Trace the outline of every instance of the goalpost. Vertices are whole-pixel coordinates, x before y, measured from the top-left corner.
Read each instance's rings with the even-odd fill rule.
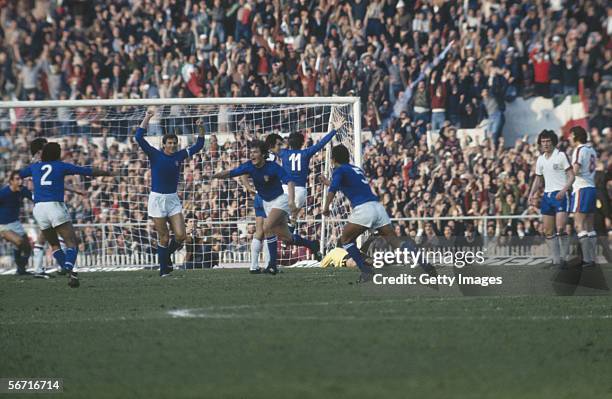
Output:
[[[4,132],[10,148],[0,160],[0,174],[6,182],[9,171],[27,166],[31,160],[27,144],[37,136],[61,143],[64,161],[121,171],[119,177],[92,178],[66,177],[66,183],[81,194],[66,191],[65,202],[72,215],[80,241],[79,265],[91,267],[140,267],[156,265],[156,235],[146,211],[151,177],[147,158],[132,137],[148,108],[155,108],[155,117],[151,120],[146,138],[154,147],[159,148],[163,133],[170,132],[178,134],[181,149],[194,142],[198,133],[196,121],[201,120],[207,132],[205,148],[184,163],[178,191],[187,225],[188,237],[184,248],[176,254],[175,263],[187,263],[190,267],[228,266],[250,262],[250,241],[256,227],[252,196],[243,189],[237,179],[209,180],[210,176],[218,170],[231,168],[248,159],[247,143],[254,139],[264,139],[269,133],[278,133],[284,137],[295,131],[305,133],[307,140],[315,142],[330,130],[330,118],[341,114],[347,121],[334,140],[312,159],[305,209],[300,212],[297,229],[301,234],[311,239],[320,239],[323,248],[328,251],[335,246],[341,230],[340,220],[348,217],[349,203],[340,195],[336,196],[328,219],[319,214],[326,190],[319,178],[323,173],[329,178],[331,169],[330,151],[332,145],[342,143],[351,150],[352,162],[361,167],[361,114],[359,97],[315,97],[310,98],[191,98],[127,100],[91,100],[0,102],[0,131]],[[279,264],[288,265],[311,258],[303,249],[283,246],[279,250]],[[25,219],[34,224],[29,203],[25,208]],[[36,229],[31,228],[30,235],[36,234]]]

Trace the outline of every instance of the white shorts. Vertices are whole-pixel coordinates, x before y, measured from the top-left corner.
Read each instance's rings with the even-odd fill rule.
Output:
[[[270,202],[263,200],[263,204],[266,215],[270,215],[271,209],[279,209],[285,212],[289,215],[290,213],[288,201],[288,197],[286,194],[282,194],[275,199]]]
[[[372,229],[377,229],[391,223],[390,219],[384,207],[378,201],[371,201],[354,207],[348,220],[351,223],[363,226]]]
[[[26,235],[26,233],[20,221],[15,221],[7,224],[0,224],[0,233],[7,231],[11,231],[15,233],[20,236],[22,236]]]
[[[148,216],[155,218],[163,218],[173,216],[182,212],[182,206],[177,193],[165,194],[151,192],[148,199]]]
[[[295,186],[295,197],[294,199],[296,207],[299,209],[303,208],[306,203],[307,191],[308,190],[304,187],[299,186]],[[287,185],[283,185],[283,189],[284,193],[288,196],[288,187]]]
[[[66,206],[63,202],[39,202],[41,203],[36,203],[33,209],[33,215],[41,230],[45,230],[50,228],[54,228],[58,226],[71,221],[69,213]]]

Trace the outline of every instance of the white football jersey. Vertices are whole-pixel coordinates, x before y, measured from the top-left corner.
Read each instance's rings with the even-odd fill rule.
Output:
[[[595,183],[594,181],[597,156],[596,152],[590,144],[580,144],[574,151],[572,158],[572,165],[579,165],[579,169],[576,175],[575,181],[573,185],[573,191],[575,192],[582,188],[591,187],[595,187]]]
[[[566,170],[572,167],[571,166],[569,159],[565,153],[558,150],[559,149],[554,149],[551,155],[547,158],[545,154],[539,156],[536,163],[536,175],[543,176],[545,185],[544,191],[548,193],[562,190],[567,185],[567,179]]]

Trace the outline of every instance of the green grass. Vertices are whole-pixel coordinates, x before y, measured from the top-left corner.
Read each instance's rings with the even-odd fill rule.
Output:
[[[373,295],[371,290],[347,283],[357,278],[354,270],[294,269],[277,276],[253,276],[242,270],[177,271],[175,278],[161,279],[153,272],[83,273],[80,289],[69,289],[64,277],[45,281],[6,276],[0,278],[0,377],[59,377],[64,379],[64,398],[498,398],[612,398],[612,302],[609,296],[562,297],[544,296],[494,297],[430,296],[412,297]],[[189,309],[188,317],[171,317],[170,311]]]

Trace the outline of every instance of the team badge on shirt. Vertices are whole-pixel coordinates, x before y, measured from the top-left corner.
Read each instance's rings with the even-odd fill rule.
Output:
[[[263,176],[265,182],[268,183],[270,180],[270,176],[266,175]]]

